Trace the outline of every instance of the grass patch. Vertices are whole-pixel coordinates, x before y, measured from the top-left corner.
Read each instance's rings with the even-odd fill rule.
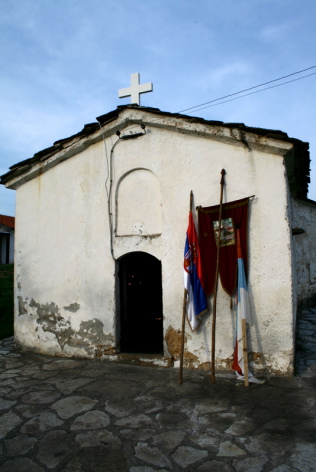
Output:
[[[0,264],[0,340],[8,337],[13,336],[14,330],[14,295],[13,286],[14,264]]]

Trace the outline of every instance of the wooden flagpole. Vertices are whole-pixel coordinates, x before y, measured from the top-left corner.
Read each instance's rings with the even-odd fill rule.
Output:
[[[183,303],[182,322],[182,335],[181,340],[180,361],[179,379],[179,383],[181,386],[183,379],[183,370],[184,350],[185,329],[186,308],[187,298],[187,291],[185,288],[184,291]],[[190,204],[189,211],[192,212],[193,200],[193,193],[191,190],[190,195]]]
[[[246,331],[247,327],[246,322],[247,324],[246,319],[242,319],[242,334],[243,350],[244,370],[244,379],[245,387],[249,387],[249,379],[248,372],[249,374],[248,363],[248,355],[247,338]]]
[[[221,186],[220,198],[219,219],[218,235],[217,248],[216,270],[215,277],[215,284],[214,293],[213,308],[212,331],[212,360],[211,379],[212,383],[215,383],[215,339],[216,319],[217,297],[218,282],[219,272],[219,266],[220,244],[221,227],[222,217],[222,209],[223,195],[224,181],[224,177],[226,173],[225,169],[222,169],[221,174],[222,175],[220,184]]]

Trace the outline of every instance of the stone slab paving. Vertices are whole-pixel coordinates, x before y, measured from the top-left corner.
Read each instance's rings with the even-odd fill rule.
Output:
[[[216,383],[211,385],[209,372],[185,371],[183,385],[178,385],[178,370],[135,366],[77,359],[62,359],[16,351],[12,337],[0,342],[0,472],[126,472],[192,472],[316,472],[316,309],[302,311],[298,322],[296,374],[293,378],[266,376],[264,385],[251,384],[247,389],[231,375],[218,375]]]

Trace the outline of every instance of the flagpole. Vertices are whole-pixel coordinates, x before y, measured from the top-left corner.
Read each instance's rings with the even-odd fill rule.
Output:
[[[249,387],[249,379],[248,372],[249,374],[248,363],[248,355],[247,338],[246,331],[247,327],[246,322],[247,324],[246,319],[242,318],[242,334],[243,350],[244,370],[244,379],[245,387]]]
[[[182,322],[182,335],[181,340],[180,361],[179,379],[179,383],[181,386],[183,379],[183,370],[184,350],[185,326],[186,311],[187,295],[187,291],[185,288],[184,291],[183,303]],[[190,203],[189,212],[192,212],[193,200],[193,193],[191,189],[190,196]]]
[[[222,175],[220,184],[221,186],[220,198],[219,219],[218,233],[217,250],[216,268],[215,277],[215,284],[214,293],[213,308],[212,331],[212,360],[211,379],[212,383],[215,383],[215,336],[216,320],[217,298],[218,281],[219,273],[219,267],[220,245],[221,226],[222,218],[222,209],[223,195],[224,181],[224,177],[226,173],[225,169],[222,169],[221,174]]]

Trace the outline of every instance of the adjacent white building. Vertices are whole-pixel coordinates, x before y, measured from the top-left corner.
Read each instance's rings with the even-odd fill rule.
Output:
[[[4,215],[0,215],[0,264],[14,264],[14,238],[15,218],[10,216]]]
[[[248,127],[242,124],[225,124],[128,104],[100,117],[76,135],[56,142],[53,146],[14,166],[1,179],[1,183],[16,191],[15,278],[15,340],[23,348],[48,354],[117,360],[123,357],[136,362],[178,366],[183,293],[183,254],[188,218],[190,190],[194,192],[194,205],[210,206],[219,204],[221,168],[226,170],[224,203],[251,196],[249,218],[249,258],[248,285],[253,324],[248,332],[251,369],[255,372],[267,371],[289,375],[293,370],[296,311],[300,304],[308,303],[316,294],[316,245],[314,234],[316,219],[316,203],[307,199],[309,176],[309,158],[308,145],[281,132]],[[229,298],[220,285],[217,305],[216,366],[218,370],[231,370],[234,345],[235,314]],[[197,331],[193,332],[186,326],[185,365],[193,368],[210,369],[212,302],[210,297],[209,310]]]

